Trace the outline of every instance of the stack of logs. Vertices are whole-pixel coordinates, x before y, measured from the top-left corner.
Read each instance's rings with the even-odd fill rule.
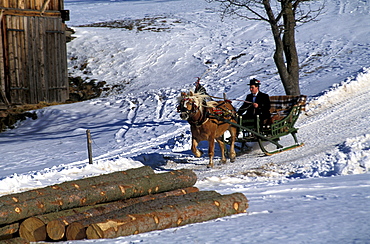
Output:
[[[234,214],[245,212],[248,206],[248,201],[242,193],[235,193],[228,195],[222,195],[214,191],[200,191],[194,185],[197,179],[194,172],[186,169],[157,174],[148,166],[142,167],[68,182],[15,194],[0,196],[0,243],[24,243],[42,241],[53,241],[108,238],[113,238],[185,225],[209,220]]]

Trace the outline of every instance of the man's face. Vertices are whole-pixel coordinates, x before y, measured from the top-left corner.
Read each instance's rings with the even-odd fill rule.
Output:
[[[250,87],[250,91],[252,94],[256,94],[258,92],[259,88],[258,86],[252,85]]]

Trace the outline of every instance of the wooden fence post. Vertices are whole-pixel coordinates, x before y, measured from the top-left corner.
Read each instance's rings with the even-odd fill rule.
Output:
[[[89,164],[92,164],[93,163],[92,158],[92,148],[91,143],[92,143],[90,131],[89,129],[86,130],[87,138],[87,144],[88,150]]]

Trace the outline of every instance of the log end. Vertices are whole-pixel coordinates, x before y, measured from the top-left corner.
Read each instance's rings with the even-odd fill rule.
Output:
[[[38,218],[36,217],[30,217],[21,223],[19,230],[19,234],[21,238],[25,239],[31,242],[43,241],[46,240],[47,235],[46,234],[46,226],[44,222]]]
[[[104,234],[100,227],[96,224],[91,224],[86,230],[86,235],[88,239],[99,239],[104,238]]]
[[[66,229],[66,234],[67,240],[81,240],[86,238],[86,229],[82,224],[78,222],[74,222],[69,225],[68,226]]]
[[[61,240],[65,235],[66,228],[65,223],[58,219],[57,220],[53,220],[49,222],[46,226],[46,231],[49,237],[53,240]]]

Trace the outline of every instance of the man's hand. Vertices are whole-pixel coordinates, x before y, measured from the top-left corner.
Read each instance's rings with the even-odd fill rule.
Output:
[[[254,108],[258,108],[259,104],[258,106],[258,103],[253,103]]]

